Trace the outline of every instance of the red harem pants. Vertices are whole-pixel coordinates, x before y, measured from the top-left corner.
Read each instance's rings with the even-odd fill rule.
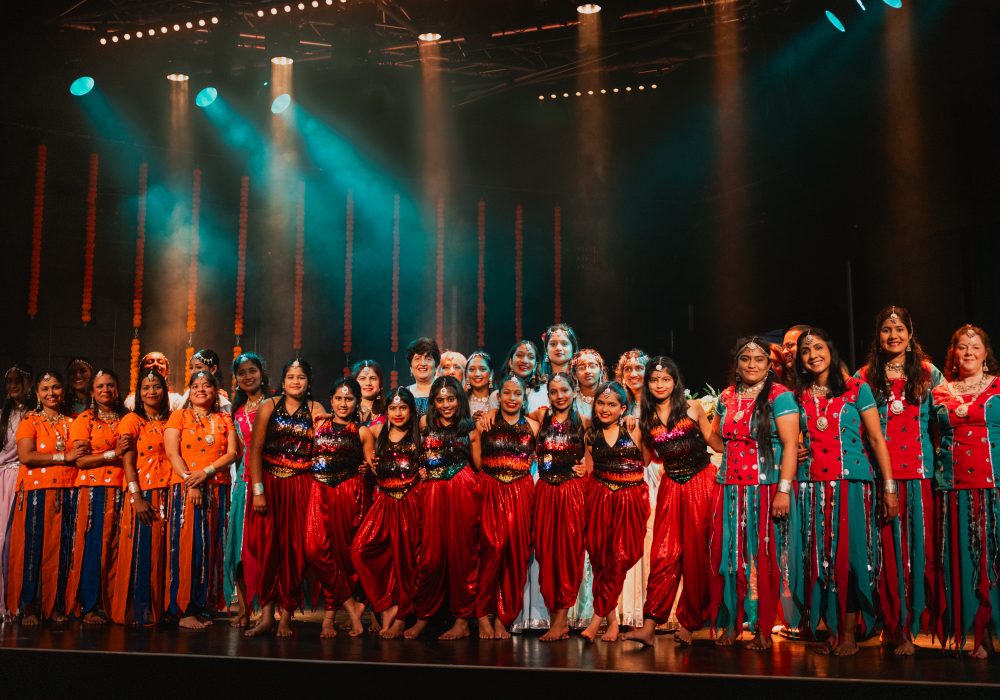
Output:
[[[448,604],[452,616],[466,618],[473,616],[477,581],[482,496],[476,474],[467,466],[449,480],[436,480],[424,481],[417,487],[423,509],[421,541],[418,557],[417,586],[417,614],[420,619],[428,619]]]
[[[582,581],[585,555],[584,544],[585,479],[573,478],[560,484],[550,484],[541,478],[535,485],[533,516],[535,539],[535,556],[539,566],[539,587],[545,604],[549,611],[568,609],[574,605]]]
[[[7,608],[13,614],[36,614],[44,618],[50,618],[54,611],[65,612],[65,585],[72,559],[75,524],[75,507],[79,489],[75,488],[54,488],[29,491],[20,490],[17,494],[11,519],[7,600]]]
[[[133,622],[140,624],[153,624],[159,621],[165,605],[165,588],[167,577],[167,520],[168,488],[142,490],[142,496],[149,504],[153,513],[152,525],[145,525],[137,519],[130,497],[126,496],[122,511],[119,535],[117,566],[110,616],[115,623],[122,624]]]
[[[399,500],[381,492],[375,492],[373,504],[363,520],[351,546],[351,558],[359,581],[374,610],[379,613],[397,604],[396,619],[403,619],[415,611],[418,548],[420,543],[421,517],[419,495],[412,490]]]
[[[509,627],[520,614],[524,598],[524,586],[527,580],[532,544],[531,520],[534,484],[529,474],[507,484],[485,473],[479,473],[479,480],[482,496],[478,574],[475,613],[478,618],[495,612],[504,627]]]
[[[112,595],[115,585],[118,539],[118,533],[124,496],[121,487],[99,486],[85,486],[79,488],[76,517],[76,527],[72,563],[67,583],[66,596],[67,612],[85,614],[101,610],[108,613],[111,609]]]
[[[643,615],[659,624],[668,620],[682,577],[684,584],[677,610],[677,618],[681,625],[688,630],[697,630],[708,620],[712,601],[711,584],[712,575],[709,553],[713,517],[719,501],[720,487],[716,482],[717,468],[710,464],[684,484],[678,483],[664,474],[658,488],[651,549],[651,563]]]
[[[301,605],[303,577],[306,563],[305,546],[305,526],[310,489],[313,482],[311,475],[305,472],[282,478],[276,477],[265,471],[263,478],[267,508],[266,516],[257,514],[252,508],[252,496],[248,495],[248,505],[244,536],[244,544],[257,564],[254,581],[247,577],[248,600],[258,599],[261,606],[275,603],[286,611],[292,612]]]
[[[646,527],[650,511],[648,486],[643,482],[637,485],[612,490],[598,480],[590,478],[586,492],[586,512],[588,517],[584,537],[593,572],[593,602],[594,614],[600,617],[607,617],[615,608],[622,591],[627,572],[642,558]]]
[[[364,495],[364,478],[359,473],[334,486],[312,479],[309,495],[305,539],[306,559],[322,596],[325,610],[335,610],[356,593],[358,579],[351,558],[351,546],[361,521]]]

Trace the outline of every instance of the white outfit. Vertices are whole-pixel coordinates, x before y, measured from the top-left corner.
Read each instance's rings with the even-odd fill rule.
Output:
[[[9,542],[8,536],[16,493],[16,483],[20,464],[17,455],[16,433],[20,422],[26,410],[14,410],[11,414],[3,447],[0,451],[0,620],[8,615],[6,604],[6,583],[8,575]]]

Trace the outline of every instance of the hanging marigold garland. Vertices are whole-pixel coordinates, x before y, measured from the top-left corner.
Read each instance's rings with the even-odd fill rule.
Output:
[[[553,245],[554,251],[553,268],[554,300],[554,323],[561,323],[561,278],[562,258],[561,235],[561,208],[557,205],[554,209]]]
[[[345,220],[345,259],[344,282],[344,335],[343,348],[345,356],[344,375],[348,376],[350,369],[350,355],[352,347],[352,309],[353,275],[354,223],[354,205],[353,192],[348,190],[347,194]]]
[[[445,239],[444,216],[444,198],[438,198],[436,210],[437,231],[436,280],[436,339],[440,348],[444,345],[444,333],[443,329],[444,315],[444,245]]]
[[[96,205],[98,181],[99,157],[97,153],[91,153],[89,161],[89,170],[87,196],[86,233],[84,259],[83,293],[82,298],[81,319],[85,325],[90,323],[92,319],[93,285],[93,273],[96,227]]]
[[[39,289],[41,252],[44,206],[45,185],[47,161],[47,146],[39,143],[37,156],[34,200],[30,273],[27,313],[30,319],[34,319],[37,314]]]
[[[486,203],[484,199],[480,199],[478,203],[477,224],[478,252],[477,287],[477,346],[481,348],[485,347],[485,218]]]
[[[522,204],[518,203],[516,208],[515,223],[515,338],[523,338],[522,298],[523,288],[523,209]]]
[[[144,269],[145,230],[147,207],[148,164],[144,162],[140,164],[138,182],[136,246],[133,304],[133,338],[131,343],[130,366],[130,386],[133,392],[138,392],[140,348],[139,332],[142,324],[143,283]]]
[[[295,266],[294,304],[293,315],[293,347],[297,357],[302,345],[301,337],[302,321],[302,302],[304,267],[304,232],[305,200],[305,183],[300,181],[298,189],[296,219],[296,243]]]
[[[244,327],[247,236],[248,216],[249,177],[245,175],[241,177],[238,234],[238,251],[234,329],[235,343],[233,349],[233,360],[242,353],[241,339]]]
[[[196,329],[196,323],[198,276],[198,261],[200,238],[199,224],[201,192],[201,170],[196,168],[193,172],[191,216],[191,227],[187,315],[186,329],[188,334],[188,346],[185,352],[185,386],[189,381],[191,372],[190,365],[194,353],[193,342],[193,335]]]
[[[395,367],[399,336],[398,332],[399,310],[400,234],[400,196],[396,193],[393,200],[392,256],[391,308],[391,334],[390,349],[393,355],[393,368],[390,375],[390,389],[398,386],[398,372]]]

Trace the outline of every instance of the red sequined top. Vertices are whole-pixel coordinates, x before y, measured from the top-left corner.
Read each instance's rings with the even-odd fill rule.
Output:
[[[637,486],[644,484],[644,465],[641,450],[632,439],[627,430],[620,428],[618,437],[614,445],[608,445],[602,430],[591,446],[591,453],[594,467],[593,478],[600,483],[613,490]]]
[[[510,483],[529,475],[536,447],[536,439],[526,418],[522,416],[515,424],[509,424],[499,413],[491,429],[482,435],[482,468],[484,473],[504,483]]]

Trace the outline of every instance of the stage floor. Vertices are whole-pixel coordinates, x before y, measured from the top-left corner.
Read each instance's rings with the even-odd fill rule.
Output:
[[[176,695],[180,687],[168,685],[177,673],[196,672],[200,690],[231,690],[244,684],[249,692],[260,692],[276,678],[269,670],[283,669],[279,677],[302,679],[331,673],[345,682],[349,679],[363,683],[361,689],[383,692],[413,690],[413,683],[482,683],[497,694],[546,688],[587,691],[608,685],[616,690],[690,687],[752,691],[779,688],[826,695],[848,691],[848,686],[906,692],[909,697],[937,697],[953,688],[964,696],[1000,697],[1000,655],[981,662],[930,647],[930,638],[919,638],[916,656],[900,658],[874,641],[865,642],[856,657],[840,658],[815,654],[816,645],[778,638],[771,652],[755,653],[740,646],[730,649],[717,649],[705,632],[697,635],[693,647],[680,647],[667,635],[659,635],[654,649],[627,642],[589,644],[577,635],[558,643],[541,643],[536,633],[515,636],[509,641],[469,639],[449,642],[432,640],[383,640],[373,633],[351,639],[344,630],[333,640],[319,640],[319,615],[299,617],[295,637],[247,639],[224,618],[200,632],[168,627],[145,629],[117,626],[86,627],[74,622],[59,628],[45,625],[31,629],[7,622],[0,629],[0,688],[7,697],[42,696],[65,687],[75,667],[94,678],[114,679],[115,688],[126,689],[118,683],[137,682],[155,695]],[[11,683],[22,692],[16,696],[6,695]]]

